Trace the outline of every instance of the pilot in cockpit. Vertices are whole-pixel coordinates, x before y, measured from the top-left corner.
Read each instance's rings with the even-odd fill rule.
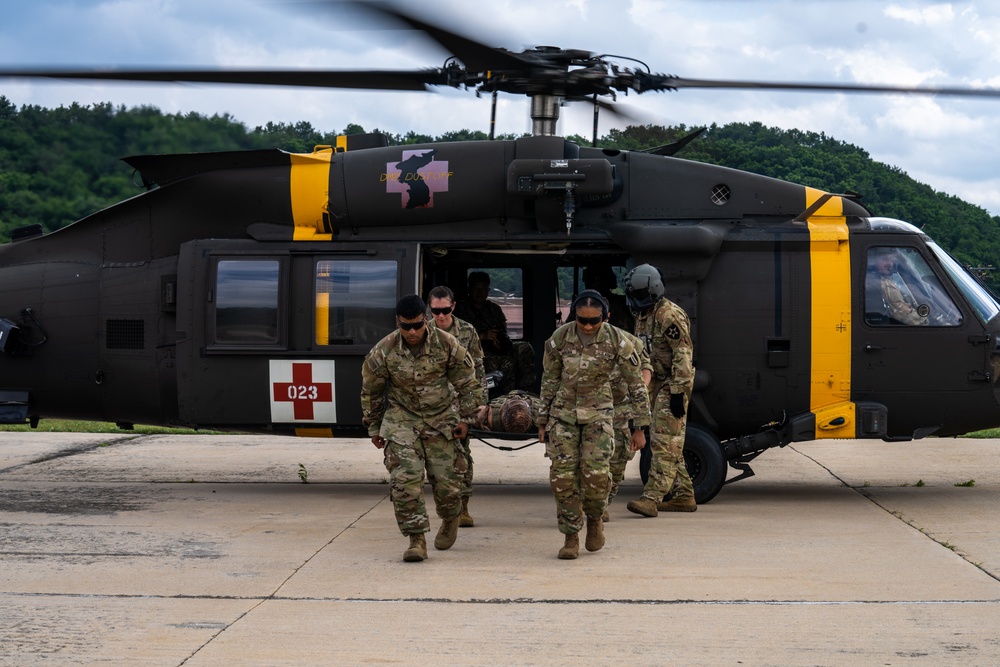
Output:
[[[869,280],[877,280],[882,305],[891,319],[897,323],[912,325],[924,326],[928,325],[927,308],[919,306],[910,289],[897,268],[898,257],[894,248],[879,248],[871,255],[869,267]]]

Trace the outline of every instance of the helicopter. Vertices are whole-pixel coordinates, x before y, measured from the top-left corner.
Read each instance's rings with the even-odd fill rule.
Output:
[[[502,295],[512,337],[529,347],[539,369],[543,344],[562,320],[588,266],[608,268],[618,276],[644,262],[661,269],[666,294],[691,316],[696,372],[684,453],[699,504],[711,500],[725,485],[753,475],[752,461],[771,448],[822,439],[908,439],[955,435],[1000,424],[1000,303],[982,284],[914,224],[872,216],[855,195],[823,192],[807,186],[675,157],[692,136],[645,152],[581,146],[556,134],[561,104],[586,101],[598,111],[620,112],[606,97],[697,88],[745,88],[1000,97],[999,90],[691,79],[654,73],[641,64],[579,50],[542,47],[515,52],[489,46],[386,5],[364,5],[378,15],[425,33],[453,54],[440,68],[415,71],[142,70],[0,69],[0,77],[258,84],[420,91],[431,85],[466,88],[495,99],[499,93],[529,96],[533,133],[518,139],[392,146],[379,134],[350,135],[304,154],[272,150],[125,157],[147,190],[47,235],[37,226],[22,228],[0,250],[0,423],[37,423],[46,417],[109,421],[125,428],[140,424],[332,437],[361,435],[361,363],[371,347],[394,328],[397,298],[447,284],[463,299],[470,272],[486,272],[509,281]]]

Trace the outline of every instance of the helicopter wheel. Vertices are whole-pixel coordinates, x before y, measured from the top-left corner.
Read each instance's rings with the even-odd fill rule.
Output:
[[[704,504],[713,499],[721,489],[725,481],[727,473],[727,465],[720,442],[711,432],[695,424],[688,424],[687,428],[683,453],[686,467],[694,487],[695,499],[698,504]],[[640,476],[643,484],[647,483],[651,462],[651,451],[648,443],[640,452]]]

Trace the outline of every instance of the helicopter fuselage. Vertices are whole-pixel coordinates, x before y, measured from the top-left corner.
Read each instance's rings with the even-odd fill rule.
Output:
[[[504,271],[515,287],[502,295],[514,337],[533,347],[539,372],[542,344],[566,316],[566,300],[581,288],[580,275],[588,265],[624,269],[647,261],[662,270],[667,295],[691,315],[697,375],[689,422],[716,450],[704,464],[709,481],[699,496],[711,498],[726,479],[717,469],[720,460],[749,473],[748,462],[769,447],[822,438],[905,438],[958,434],[1000,424],[997,387],[999,306],[952,260],[912,224],[876,218],[852,199],[733,169],[645,153],[581,148],[554,136],[518,140],[319,150],[301,155],[275,151],[129,158],[151,189],[56,232],[0,246],[0,422],[63,418],[321,435],[361,433],[360,364],[372,345],[393,329],[395,300],[444,283],[463,298],[469,270]],[[891,281],[912,300],[913,322],[895,319],[884,293]],[[875,275],[875,256],[895,256],[896,275]]]

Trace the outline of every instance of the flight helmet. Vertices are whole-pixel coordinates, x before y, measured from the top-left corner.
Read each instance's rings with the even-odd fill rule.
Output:
[[[623,282],[627,304],[633,313],[641,313],[655,304],[664,295],[664,288],[660,271],[655,267],[649,264],[642,264],[632,269],[625,277]]]

